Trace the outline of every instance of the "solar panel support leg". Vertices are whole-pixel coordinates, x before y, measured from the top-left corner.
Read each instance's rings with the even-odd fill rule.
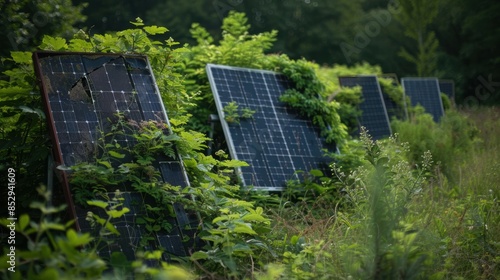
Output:
[[[208,122],[210,123],[210,127],[209,136],[210,140],[207,146],[208,146],[206,153],[206,155],[210,155],[212,154],[213,144],[213,140],[215,128],[215,124],[219,122],[220,120],[218,115],[216,114],[210,114],[209,117]]]

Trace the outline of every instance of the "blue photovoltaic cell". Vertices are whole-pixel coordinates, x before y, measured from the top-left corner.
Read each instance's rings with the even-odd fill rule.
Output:
[[[160,121],[169,124],[147,57],[135,55],[66,53],[37,52],[33,55],[37,75],[41,83],[42,93],[48,121],[54,143],[56,162],[63,165],[70,166],[83,162],[95,162],[96,154],[100,153],[98,142],[116,126],[117,114],[122,114],[127,122],[138,123],[150,120]],[[149,251],[164,248],[164,259],[170,260],[172,256],[180,257],[186,256],[189,248],[194,245],[193,238],[198,221],[196,216],[186,212],[180,203],[172,203],[173,215],[163,219],[171,225],[171,230],[162,229],[154,233],[148,231],[138,218],[157,218],[146,211],[146,204],[154,205],[158,202],[151,197],[135,191],[131,184],[124,184],[106,187],[107,195],[111,200],[115,195],[115,189],[119,187],[125,206],[131,210],[120,218],[113,221],[120,235],[108,235],[103,242],[96,244],[99,255],[108,260],[113,252],[122,252],[128,260],[134,260],[136,251]],[[181,161],[165,157],[156,159],[155,164],[165,183],[175,186],[185,187],[189,184]],[[102,209],[84,208],[73,203],[74,199],[70,183],[62,176],[65,187],[65,194],[78,227],[81,231],[90,232],[94,230],[86,219],[89,209],[103,217],[107,217]],[[130,148],[137,142],[130,134],[125,133],[114,136],[113,141],[123,147]],[[146,245],[140,241],[146,236],[150,238]],[[130,126],[129,130],[138,129]],[[115,158],[115,165],[120,165]],[[124,158],[123,163],[130,158]]]
[[[402,78],[402,84],[405,95],[409,96],[411,101],[411,105],[415,106],[419,104],[430,114],[432,115],[435,122],[439,122],[440,118],[444,115],[444,111],[440,94],[440,90],[438,80],[437,78]]]
[[[439,83],[440,92],[445,93],[449,98],[453,103],[455,99],[455,88],[454,81],[452,80],[441,80],[440,78]]]
[[[214,65],[208,64],[207,72],[228,145],[232,158],[247,162],[250,166],[241,168],[240,173],[244,186],[252,186],[257,189],[282,191],[289,179],[296,179],[296,170],[308,171],[312,169],[328,170],[328,160],[323,154],[323,149],[327,147],[324,141],[319,135],[319,131],[310,121],[298,116],[295,112],[279,100],[280,95],[293,86],[285,76],[269,71]],[[240,109],[246,108],[256,111],[251,119],[241,119],[239,124],[235,123],[228,123],[224,118],[224,108],[231,102],[236,102]]]
[[[362,86],[362,97],[363,101],[360,103],[359,107],[362,112],[359,122],[360,126],[366,127],[370,135],[375,139],[391,136],[391,130],[388,116],[379,83],[376,76],[370,76],[339,77],[340,86],[349,87]]]

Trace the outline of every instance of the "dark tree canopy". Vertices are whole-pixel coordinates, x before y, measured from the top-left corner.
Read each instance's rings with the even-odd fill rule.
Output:
[[[60,0],[50,1],[21,0],[17,1],[0,1],[2,12],[0,20],[4,28],[0,31],[5,39],[0,43],[1,53],[5,57],[11,50],[28,50],[39,43],[44,34],[70,37],[79,27],[94,34],[122,30],[130,27],[130,22],[139,16],[147,23],[166,27],[170,30],[163,39],[173,38],[182,43],[195,44],[189,30],[195,22],[205,27],[215,40],[220,40],[220,25],[224,17],[232,10],[245,12],[251,26],[250,32],[257,33],[274,30],[278,31],[277,40],[270,52],[286,54],[293,58],[305,58],[321,64],[353,64],[364,61],[381,66],[384,72],[396,73],[400,76],[418,76],[418,69],[425,69],[421,74],[453,79],[456,84],[458,101],[477,103],[495,103],[499,101],[496,80],[500,80],[499,54],[500,42],[498,35],[500,27],[496,18],[500,10],[500,1],[449,0],[431,1],[430,11],[424,11],[421,15],[426,22],[424,36],[436,36],[430,45],[434,51],[430,52],[431,60],[420,59],[420,68],[412,61],[398,55],[403,48],[409,54],[419,56],[417,34],[408,35],[416,19],[407,16],[405,21],[396,20],[404,7],[426,8],[421,0],[378,0],[374,1],[352,0],[264,0],[246,1],[240,0],[186,1],[176,0],[160,1],[154,0],[132,1],[100,0]]]

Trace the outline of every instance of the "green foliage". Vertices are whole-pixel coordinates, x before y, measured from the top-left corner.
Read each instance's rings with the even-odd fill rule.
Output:
[[[368,74],[377,75],[382,91],[386,94],[397,104],[399,108],[405,108],[405,104],[403,98],[403,91],[401,86],[393,84],[392,80],[382,76],[383,72],[379,66],[371,65],[367,63],[362,63],[351,66],[341,65],[336,65],[329,67],[324,66],[316,69],[316,73],[321,82],[325,85],[325,90],[322,94],[329,102],[333,102],[338,104],[337,112],[341,119],[342,123],[346,125],[349,133],[353,133],[359,130],[358,120],[362,113],[358,106],[362,101],[361,87],[341,87],[339,83],[339,77],[348,76],[364,75]],[[401,109],[390,112],[400,119],[406,119],[406,113]]]
[[[186,63],[183,70],[187,78],[191,79],[187,84],[188,89],[193,92],[201,92],[201,98],[198,102],[203,105],[195,108],[191,112],[194,117],[191,121],[191,128],[208,134],[209,128],[206,122],[208,115],[215,112],[215,106],[206,75],[205,65],[211,63],[253,68],[266,69],[283,73],[295,83],[296,89],[289,90],[281,96],[281,100],[296,110],[302,116],[311,120],[320,127],[322,135],[330,142],[342,143],[347,136],[347,131],[338,114],[340,104],[336,102],[327,102],[322,98],[326,95],[324,82],[319,79],[316,73],[318,68],[316,64],[303,60],[291,60],[286,55],[274,56],[267,56],[263,53],[270,48],[275,40],[276,35],[275,31],[252,35],[248,35],[249,26],[245,15],[241,13],[230,12],[229,16],[224,19],[222,27],[222,39],[217,46],[213,44],[213,39],[204,28],[197,24],[193,25],[191,32],[199,45],[190,48],[185,54]],[[230,122],[239,122],[235,114],[226,114]],[[225,108],[231,113],[236,109],[230,106]],[[252,113],[248,110],[244,115]]]
[[[236,102],[232,101],[227,104],[223,109],[226,122],[239,124],[241,118],[242,119],[247,119],[252,118],[253,115],[256,111],[249,108],[243,108],[239,111],[239,106]]]
[[[74,24],[85,21],[86,17],[82,15],[82,11],[86,6],[86,4],[73,5],[72,1],[66,0],[55,0],[50,2],[38,1],[21,0],[19,1],[0,1],[0,5],[2,8],[2,13],[0,16],[0,23],[3,28],[0,32],[1,37],[5,39],[0,44],[0,56],[5,57],[11,51],[31,51],[38,45],[44,35],[60,36],[66,38],[71,37],[76,30]],[[8,63],[0,66],[1,71],[8,69],[7,65],[13,65]]]
[[[292,80],[296,88],[288,90],[280,96],[280,100],[298,111],[298,114],[309,119],[321,129],[321,136],[325,138],[327,143],[336,143],[341,145],[348,135],[346,126],[341,121],[341,119],[337,111],[341,105],[336,102],[327,102],[321,97],[325,95],[325,86],[316,74],[317,69],[317,65],[305,60],[300,60],[292,61],[287,57],[283,55],[279,56],[271,56],[269,59],[269,64],[272,69],[285,75]]]
[[[247,19],[245,15],[241,13],[231,12],[228,17],[224,19],[222,26],[222,38],[216,46],[212,37],[203,27],[196,23],[192,25],[191,34],[198,44],[188,48],[188,50],[182,53],[183,61],[183,65],[177,69],[186,76],[186,80],[185,85],[188,92],[200,94],[197,103],[199,106],[194,107],[189,112],[193,115],[188,128],[208,134],[210,128],[206,123],[208,116],[216,111],[205,68],[207,63],[219,64],[253,68],[262,68],[265,62],[265,57],[264,52],[270,48],[275,40],[277,34],[275,31],[269,32],[264,32],[253,36],[249,32],[250,27],[247,23]]]
[[[455,167],[454,162],[459,162],[467,157],[467,154],[473,151],[474,146],[478,140],[477,136],[478,132],[477,128],[467,118],[452,110],[447,111],[446,115],[442,117],[440,123],[435,123],[430,115],[423,112],[422,107],[417,107],[414,113],[408,122],[396,120],[392,122],[393,131],[398,134],[401,140],[410,143],[411,154],[407,156],[412,162],[416,163],[419,159],[419,155],[428,150],[430,150],[436,162],[447,176],[450,180],[454,178],[453,168]]]
[[[9,63],[16,64],[17,67],[4,71],[5,79],[0,80],[0,169],[3,173],[9,167],[16,168],[18,186],[26,186],[23,192],[19,193],[18,199],[25,203],[19,203],[20,209],[28,209],[30,198],[37,192],[31,187],[44,182],[44,177],[47,167],[47,157],[50,151],[48,147],[49,141],[46,131],[46,123],[45,116],[41,108],[40,97],[37,92],[31,59],[31,54],[27,52],[12,52],[11,57],[2,59]],[[6,184],[6,177],[2,177],[1,182]]]
[[[347,278],[408,279],[419,278],[450,279],[462,277],[492,279],[497,275],[500,262],[498,255],[498,190],[493,187],[499,180],[498,114],[483,115],[475,122],[482,126],[481,131],[459,113],[450,110],[438,125],[420,109],[410,110],[410,121],[394,121],[398,137],[374,143],[365,133],[361,140],[346,141],[347,129],[344,125],[358,113],[356,107],[361,100],[359,88],[340,90],[335,76],[382,72],[378,67],[368,65],[323,67],[303,60],[294,61],[284,56],[267,56],[263,53],[270,48],[276,36],[274,32],[249,35],[249,26],[243,14],[233,13],[223,23],[223,37],[217,46],[205,28],[192,26],[198,46],[173,49],[174,40],[154,41],[151,36],[165,35],[167,28],[147,24],[138,18],[133,22],[134,28],[111,34],[90,35],[82,31],[70,40],[45,36],[41,48],[55,50],[148,53],[173,126],[153,121],[140,123],[128,122],[119,115],[111,133],[101,136],[93,161],[60,168],[71,172],[72,191],[79,207],[89,207],[88,219],[94,226],[93,235],[78,233],[49,216],[63,209],[38,203],[31,204],[42,212],[40,222],[35,222],[33,216],[20,215],[16,229],[27,246],[18,248],[16,274],[2,271],[4,278],[21,279],[93,278],[180,279],[207,278],[216,279],[312,279]],[[245,162],[230,159],[223,150],[205,156],[207,138],[203,129],[195,130],[214,108],[204,111],[212,101],[204,66],[208,62],[266,69],[282,72],[295,82],[300,91],[288,91],[282,99],[323,128],[331,126],[334,134],[324,136],[342,143],[341,154],[334,154],[333,177],[316,170],[297,171],[301,181],[291,181],[283,196],[275,196],[238,189],[238,167],[247,166]],[[5,72],[8,79],[1,81],[2,142],[8,149],[2,151],[3,167],[19,166],[20,174],[30,174],[38,183],[44,170],[42,162],[45,156],[37,156],[36,151],[48,153],[46,132],[40,101],[36,92],[29,53],[13,52],[9,60],[19,66]],[[153,198],[153,203],[144,204],[145,214],[136,220],[148,230],[140,245],[151,244],[155,233],[172,229],[166,218],[172,214],[171,204],[178,201],[201,217],[197,237],[206,242],[186,259],[178,259],[182,266],[174,266],[161,260],[162,251],[136,252],[137,261],[130,263],[118,252],[105,261],[97,257],[96,250],[118,233],[112,223],[128,211],[118,190],[112,199],[104,195],[125,185]],[[180,153],[192,185],[182,188],[165,184],[153,164],[155,157],[175,157],[175,148]],[[394,101],[401,102],[401,89],[381,79],[381,85]],[[240,119],[250,116],[253,108],[239,108],[233,104],[231,111]],[[115,139],[126,134],[138,143],[133,147],[122,147]],[[20,201],[30,187],[19,174]],[[7,267],[6,251],[2,260],[2,269]],[[190,120],[187,111],[195,114],[194,121],[187,125]],[[108,266],[114,270],[108,275],[102,273]],[[485,141],[476,141],[480,131]]]
[[[169,115],[172,118],[178,117],[184,114],[187,109],[192,105],[192,98],[183,86],[183,76],[173,69],[181,64],[180,53],[184,52],[185,48],[172,48],[179,44],[171,38],[163,41],[157,41],[151,37],[168,32],[167,28],[155,26],[156,25],[148,26],[139,18],[130,23],[136,27],[136,28],[119,31],[114,34],[96,34],[90,35],[81,30],[71,40],[66,41],[61,38],[45,37],[40,48],[48,50],[83,51],[94,52],[115,52],[147,54],[156,79],[157,84]]]
[[[423,77],[435,75],[437,64],[437,51],[439,43],[434,32],[428,30],[430,26],[438,14],[438,8],[439,2],[430,0],[417,0],[413,1],[402,1],[399,3],[401,12],[396,14],[396,18],[403,26],[405,30],[404,34],[414,40],[418,46],[415,54],[411,54],[408,50],[402,48],[399,55],[406,60],[414,64],[415,64],[418,76]]]
[[[52,218],[54,215],[64,210],[65,206],[58,207],[48,206],[46,202],[50,199],[51,193],[41,187],[37,189],[39,193],[44,198],[45,202],[32,202],[31,207],[38,210],[41,214],[38,222],[31,219],[29,215],[25,214],[21,215],[19,219],[18,226],[16,226],[17,240],[26,239],[27,248],[21,248],[16,244],[15,258],[16,262],[15,272],[7,271],[9,258],[6,254],[10,252],[3,252],[2,261],[3,279],[64,279],[72,277],[80,279],[94,279],[102,274],[107,267],[105,262],[99,258],[94,250],[87,251],[80,249],[84,246],[90,245],[93,239],[89,233],[77,233],[71,226],[73,222],[62,224],[59,219]],[[6,226],[11,222],[4,218],[1,225]]]

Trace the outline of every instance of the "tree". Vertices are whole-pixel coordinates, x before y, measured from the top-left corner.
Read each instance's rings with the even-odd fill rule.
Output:
[[[411,39],[415,40],[416,44],[417,50],[412,53],[403,47],[398,55],[415,64],[418,76],[430,76],[435,74],[437,66],[437,51],[439,43],[434,32],[428,29],[438,14],[438,1],[432,0],[399,0],[400,12],[396,14],[396,18],[402,25],[405,30],[404,34]]]
[[[439,57],[439,65],[446,74],[446,78],[454,78],[457,90],[457,98],[468,106],[489,103],[498,103],[500,99],[498,94],[500,77],[500,56],[498,50],[500,46],[500,39],[497,35],[500,31],[500,26],[495,18],[500,12],[500,3],[496,1],[470,0],[451,1],[447,0],[441,0],[440,12],[434,25],[436,33],[441,45],[441,51]]]
[[[85,6],[85,4],[74,6],[71,0],[55,0],[51,1],[29,0],[10,1],[6,0],[0,0],[0,5],[2,13],[0,15],[0,24],[2,28],[0,31],[0,36],[5,39],[0,42],[0,56],[5,57],[12,51],[21,51],[32,50],[34,46],[39,44],[43,35],[48,35],[59,36],[67,38],[72,36],[77,30],[73,27],[76,23],[85,21],[86,17],[80,13]]]

